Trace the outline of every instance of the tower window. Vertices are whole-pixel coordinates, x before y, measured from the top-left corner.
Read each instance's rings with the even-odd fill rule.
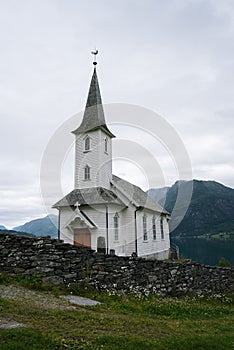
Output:
[[[108,140],[106,137],[104,140],[104,149],[107,154],[108,152]]]
[[[148,240],[147,227],[147,218],[145,214],[143,217],[143,240],[146,241]]]
[[[163,218],[161,215],[160,221],[160,225],[161,235],[161,239],[164,239],[164,231],[163,222]]]
[[[91,145],[91,141],[89,136],[87,136],[84,141],[84,150],[86,151],[90,150]]]
[[[153,240],[156,240],[156,221],[154,216],[152,219],[152,226],[153,236]]]
[[[84,169],[84,180],[90,180],[90,168],[87,164]]]
[[[119,240],[119,216],[117,212],[114,217],[114,240],[117,241]]]

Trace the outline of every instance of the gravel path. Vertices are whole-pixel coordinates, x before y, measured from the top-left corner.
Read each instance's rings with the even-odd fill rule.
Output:
[[[5,318],[0,318],[0,329],[11,329],[20,327],[24,327],[25,325],[21,323],[15,322],[9,319]]]
[[[32,290],[24,288],[19,286],[11,285],[7,286],[3,285],[0,285],[0,297],[5,299],[12,300],[16,300],[18,301],[27,303],[33,305],[31,306],[35,306],[47,309],[70,309],[75,308],[71,306],[71,305],[67,300],[63,300],[51,294]]]
[[[79,310],[77,306],[91,306],[96,305],[101,303],[89,299],[76,296],[67,295],[58,297],[52,294],[38,291],[31,290],[20,286],[10,285],[0,285],[0,297],[4,299],[11,300],[15,300],[32,306],[41,308],[46,309],[55,309],[66,310],[70,309],[75,310]],[[24,325],[20,323],[14,321],[10,319],[4,318],[0,316],[0,329],[9,329],[19,327],[24,327]]]

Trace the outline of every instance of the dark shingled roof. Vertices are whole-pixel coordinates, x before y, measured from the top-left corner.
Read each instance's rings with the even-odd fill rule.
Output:
[[[67,206],[74,206],[78,201],[78,205],[86,205],[105,204],[110,203],[125,206],[125,204],[119,199],[115,193],[111,191],[101,187],[94,187],[92,188],[76,189],[71,192],[56,203],[53,207],[57,208]]]
[[[131,202],[138,207],[142,207],[148,209],[164,214],[169,214],[166,210],[150,197],[139,187],[135,185],[134,185],[127,181],[114,175],[112,177],[112,182],[115,187],[116,185],[116,193],[118,192],[118,188],[124,193],[125,193],[129,201]],[[114,188],[113,191],[115,191]]]
[[[169,214],[168,212],[150,197],[139,187],[130,183],[129,182],[118,177],[113,174],[112,181],[113,189],[109,190],[102,187],[96,187],[80,189],[76,189],[72,191],[52,206],[56,208],[68,206],[73,206],[77,204],[77,202],[79,206],[85,205],[106,204],[115,204],[127,207],[129,202],[137,207],[141,207],[164,214]],[[126,197],[128,203],[124,203],[118,196],[118,191],[121,191]]]
[[[105,132],[111,137],[115,137],[108,128],[106,124],[105,119],[101,96],[99,86],[96,70],[94,67],[94,70],[89,90],[88,97],[83,117],[81,124],[77,129],[73,131],[74,134],[86,132],[94,130],[101,128]]]

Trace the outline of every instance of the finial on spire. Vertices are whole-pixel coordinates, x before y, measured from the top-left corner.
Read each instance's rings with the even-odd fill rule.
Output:
[[[97,65],[96,56],[98,54],[98,50],[96,49],[93,51],[91,51],[91,54],[94,55],[94,59],[93,64],[95,67]]]

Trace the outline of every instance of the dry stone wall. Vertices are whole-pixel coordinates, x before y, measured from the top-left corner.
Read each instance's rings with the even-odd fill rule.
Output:
[[[49,237],[42,237],[32,238],[21,236],[16,236],[4,234],[0,234],[0,272],[6,272],[14,275],[19,274],[30,275],[41,274],[44,283],[66,285],[76,283],[84,285],[91,285],[100,290],[122,290],[127,292],[136,290],[147,292],[162,293],[166,295],[176,295],[189,293],[193,294],[204,293],[213,293],[234,292],[234,269],[229,268],[213,267],[191,262],[182,263],[178,262],[167,262],[152,260],[146,260],[142,258],[120,257],[97,253],[87,248],[77,247]]]

